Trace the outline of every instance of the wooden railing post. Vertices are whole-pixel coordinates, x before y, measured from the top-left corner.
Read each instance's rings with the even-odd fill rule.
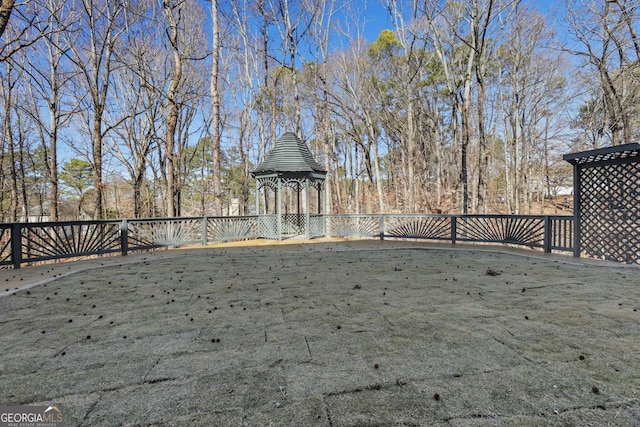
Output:
[[[552,234],[553,232],[552,222],[550,216],[546,215],[548,216],[544,216],[544,238],[543,247],[545,253],[551,253]]]
[[[126,219],[123,219],[121,223],[120,229],[121,249],[122,256],[127,256],[128,254],[128,223]]]
[[[451,242],[452,244],[456,244],[457,230],[457,217],[455,216],[451,216]]]
[[[14,269],[19,269],[21,265],[22,259],[22,247],[21,224],[17,223],[11,225],[11,255]]]
[[[208,230],[207,223],[208,221],[207,216],[203,216],[202,223],[202,246],[206,246],[208,243]]]
[[[384,240],[385,231],[385,227],[384,222],[385,221],[384,214],[380,214],[379,219],[379,234],[380,240]]]

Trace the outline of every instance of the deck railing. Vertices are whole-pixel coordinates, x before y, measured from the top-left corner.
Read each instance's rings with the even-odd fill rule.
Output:
[[[277,216],[256,216],[166,218],[0,224],[0,265],[18,268],[24,264],[51,260],[110,254],[126,255],[130,252],[163,247],[174,247],[188,245],[205,245],[214,242],[260,238],[279,238],[273,234]],[[573,216],[491,215],[432,215],[410,214],[342,214],[338,215],[311,215],[309,221],[309,237],[331,236],[336,237],[354,237],[384,239],[416,239],[442,241],[454,244],[458,242],[472,242],[517,245],[545,251],[573,251],[574,225]]]

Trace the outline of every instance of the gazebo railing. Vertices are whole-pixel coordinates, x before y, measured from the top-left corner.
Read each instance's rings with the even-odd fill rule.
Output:
[[[322,237],[325,236],[325,215],[318,214],[314,215],[310,215],[309,220],[309,237],[312,238]]]
[[[168,218],[0,224],[0,265],[18,268],[23,264],[52,260],[109,254],[127,255],[130,251],[139,251],[162,247],[175,247],[189,245],[204,245],[215,242],[261,238],[282,239],[278,234],[278,219],[276,215],[253,216]],[[353,237],[383,239],[422,239],[454,243],[461,242],[493,243],[523,246],[548,252],[555,251],[573,252],[574,220],[571,216],[490,215],[361,214],[309,215],[309,237]],[[293,219],[280,217],[281,225]]]

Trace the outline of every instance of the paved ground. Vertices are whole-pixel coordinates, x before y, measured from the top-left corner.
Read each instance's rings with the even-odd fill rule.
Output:
[[[185,249],[0,271],[0,405],[58,404],[63,410],[68,426],[159,425],[202,426],[479,426],[492,425],[535,426],[640,426],[640,276],[638,267],[628,267],[524,251],[443,246],[407,242],[351,241],[268,245],[262,240],[251,245]]]

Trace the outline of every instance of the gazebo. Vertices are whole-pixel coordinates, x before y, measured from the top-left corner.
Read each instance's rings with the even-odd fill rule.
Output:
[[[274,147],[265,158],[251,173],[256,179],[256,212],[259,217],[258,233],[261,237],[279,239],[301,236],[308,238],[325,235],[323,222],[324,202],[323,192],[326,174],[326,170],[314,159],[308,147],[296,134],[290,132],[282,135],[276,142]]]

